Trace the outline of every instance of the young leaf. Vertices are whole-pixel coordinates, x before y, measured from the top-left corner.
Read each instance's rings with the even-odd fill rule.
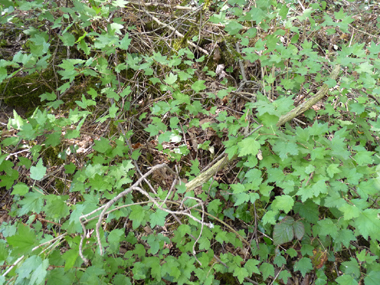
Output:
[[[95,145],[93,147],[94,150],[99,152],[101,153],[105,153],[111,149],[110,143],[109,140],[103,137],[101,137],[100,140],[95,141]]]
[[[241,284],[243,283],[244,279],[244,278],[249,276],[249,274],[247,270],[248,269],[242,268],[237,267],[237,268],[234,269],[233,276],[236,276],[240,283]]]
[[[295,263],[294,270],[299,270],[301,273],[303,277],[309,272],[314,269],[313,268],[310,258],[304,257]]]
[[[177,80],[177,75],[175,75],[172,73],[171,73],[164,79],[165,83],[167,83],[169,85],[173,85]]]
[[[15,185],[13,190],[11,194],[14,195],[16,195],[17,194],[22,196],[29,192],[29,187],[23,183],[19,183]]]
[[[273,202],[272,207],[273,205],[273,208],[278,210],[282,210],[287,214],[293,208],[294,202],[293,198],[288,195],[280,195],[282,196],[277,196]]]
[[[150,224],[153,229],[156,225],[163,226],[165,225],[165,220],[168,213],[160,209],[156,209],[156,211],[150,215]]]
[[[265,280],[270,276],[274,277],[274,268],[272,264],[264,262],[260,267],[260,272],[261,272],[263,276],[263,280]]]
[[[261,262],[255,259],[250,259],[245,263],[244,268],[246,268],[249,274],[250,275],[254,274],[252,273],[260,274],[260,272],[257,266],[257,265]]]
[[[43,162],[42,159],[40,159],[35,167],[33,165],[30,169],[31,174],[30,175],[31,178],[36,180],[38,181],[42,179],[45,176],[46,172],[46,167],[43,166]]]
[[[241,157],[247,155],[257,155],[258,152],[260,148],[260,143],[255,140],[254,138],[250,137],[249,137],[238,143],[238,145],[240,149],[238,156]]]
[[[199,80],[197,81],[193,84],[192,84],[191,88],[196,92],[199,92],[205,90],[207,87],[204,85],[205,81],[203,80]]]

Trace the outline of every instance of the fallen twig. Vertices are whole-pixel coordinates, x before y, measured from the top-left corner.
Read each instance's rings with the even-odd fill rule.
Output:
[[[280,117],[279,122],[275,125],[278,127],[282,125],[303,113],[309,109],[314,105],[326,95],[329,89],[327,85],[325,83],[321,88],[317,93],[317,94],[312,97],[308,100],[296,107],[286,114]],[[329,77],[335,80],[338,76],[340,71],[340,65],[336,65],[332,71]]]

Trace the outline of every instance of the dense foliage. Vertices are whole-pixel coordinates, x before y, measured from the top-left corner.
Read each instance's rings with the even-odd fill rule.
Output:
[[[380,278],[379,161],[380,95],[380,24],[377,15],[379,7],[362,1],[228,0],[134,2],[121,0],[16,1],[0,0],[0,88],[2,111],[0,170],[2,206],[0,250],[1,284],[213,284],[355,284],[378,285]]]

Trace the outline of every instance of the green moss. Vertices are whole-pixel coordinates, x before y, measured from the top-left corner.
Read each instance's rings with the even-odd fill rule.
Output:
[[[116,134],[116,135],[120,133],[120,132],[117,127],[117,123],[116,125],[114,121],[113,123],[110,124],[109,131],[109,135],[112,136]]]
[[[57,190],[60,193],[58,194],[63,194],[66,189],[66,186],[61,179],[55,179],[55,186]]]
[[[153,163],[154,158],[152,154],[151,153],[147,153],[146,156],[147,161],[151,164]]]
[[[255,205],[251,204],[249,208],[250,215],[251,214],[254,218],[255,214],[258,216],[258,220],[261,220],[264,215],[266,212],[265,208],[265,204],[261,201],[260,200],[256,200],[255,203]],[[256,214],[255,212],[256,209]]]
[[[236,279],[233,275],[232,273],[216,273],[215,279],[221,281],[221,284],[235,285],[239,285],[241,283],[238,283]]]
[[[11,79],[0,84],[0,93],[4,99],[4,103],[9,106],[16,109],[22,110],[23,113],[27,115],[32,113],[37,107],[42,105],[40,99],[40,95],[46,92],[52,92],[52,90],[46,85],[42,82],[48,83],[54,76],[51,71],[46,71],[42,73],[34,73],[29,75],[21,76],[15,76],[11,78]]]
[[[44,150],[44,156],[43,154],[44,160],[44,165],[48,165],[50,167],[54,165],[61,165],[65,163],[66,162],[58,157],[58,156],[61,151],[61,149],[59,145],[55,147],[50,147]]]

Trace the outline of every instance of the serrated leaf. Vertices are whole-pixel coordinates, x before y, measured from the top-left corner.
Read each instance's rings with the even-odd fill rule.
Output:
[[[364,281],[365,285],[377,285],[379,284],[380,276],[380,271],[378,270],[372,270],[364,279]]]
[[[304,203],[297,202],[294,207],[294,211],[300,215],[301,217],[306,219],[307,221],[312,223],[315,224],[318,222],[319,218],[319,212],[318,205],[314,203],[310,200],[308,200]]]
[[[158,252],[160,248],[160,244],[158,239],[153,235],[149,235],[147,239],[146,240],[150,247],[150,250],[149,248],[148,253],[153,254],[153,255],[157,253]]]
[[[145,218],[145,210],[139,205],[134,205],[129,208],[132,210],[132,211],[129,218],[134,222],[132,224],[133,228],[134,229],[135,229],[141,225]]]
[[[21,266],[16,269],[16,273],[18,274],[18,278],[21,279],[29,279],[30,277],[30,273],[34,271],[37,267],[39,263],[41,263],[42,260],[41,257],[37,256],[32,256],[28,258],[21,264]]]
[[[30,252],[32,248],[36,245],[36,236],[35,232],[28,227],[21,224],[19,224],[18,227],[17,233],[14,235],[6,238],[7,242],[13,247],[13,253],[16,254],[26,254]]]
[[[249,275],[248,271],[244,268],[240,268],[238,267],[234,269],[233,276],[237,277],[238,281],[239,279],[240,284],[242,284],[244,280],[244,278],[249,276]]]
[[[123,8],[125,8],[125,7],[129,2],[130,1],[122,0],[115,0],[113,1],[112,2],[112,6]]]
[[[232,184],[229,186],[233,189],[233,193],[235,194],[237,194],[241,193],[246,192],[246,189],[244,185],[240,183],[236,183],[238,184]]]
[[[111,231],[108,237],[108,242],[110,246],[110,248],[109,252],[112,253],[118,253],[120,246],[120,241],[125,234],[125,233],[124,229],[115,229]]]
[[[15,185],[13,190],[11,194],[13,195],[17,194],[22,196],[29,192],[29,188],[26,184],[22,183],[19,183]]]
[[[161,268],[160,263],[160,259],[157,257],[150,257],[149,259],[147,258],[146,260],[147,264],[151,269],[151,273],[152,277],[156,279],[157,280],[161,280],[162,276]],[[114,283],[117,284],[125,284],[123,283]]]
[[[78,248],[73,248],[66,251],[66,252],[62,254],[62,259],[65,260],[65,271],[67,271],[73,267],[77,259],[78,257],[79,259],[78,252]]]
[[[39,192],[29,192],[24,195],[24,197],[19,203],[22,207],[18,210],[18,214],[21,215],[27,214],[30,212],[40,213],[42,211],[43,207],[44,199],[43,195]]]
[[[374,239],[380,240],[380,231],[379,233],[380,225],[380,221],[378,217],[378,210],[372,209],[366,209],[358,216],[360,217],[355,218],[354,223],[356,230],[357,235],[362,235],[364,239],[368,239],[368,235],[369,236]]]
[[[338,233],[338,229],[339,229],[332,219],[326,218],[326,219],[318,221],[318,223],[316,223],[320,226],[320,230],[319,235],[324,236],[330,235],[331,237],[336,238]]]
[[[294,219],[291,217],[287,216],[279,223],[278,223],[274,226],[273,235],[273,241],[275,245],[279,245],[292,241],[294,237],[294,228],[293,230]]]
[[[295,155],[297,155],[299,151],[298,149],[298,145],[294,142],[288,141],[277,141],[273,147],[273,150],[278,153],[278,154],[282,160],[288,158],[288,154]]]
[[[266,263],[264,262],[260,267],[260,272],[262,273],[263,279],[264,280],[265,280],[270,276],[274,277],[274,268],[272,264]]]
[[[255,259],[250,259],[245,263],[244,268],[246,268],[249,273],[249,275],[252,275],[253,273],[258,274],[260,274],[260,272],[257,266],[259,263],[260,265],[260,261],[259,261]]]
[[[229,94],[228,90],[224,89],[220,90],[219,90],[217,94],[217,96],[221,99],[222,99]]]
[[[43,166],[43,162],[42,159],[40,159],[35,167],[33,165],[30,169],[30,177],[35,180],[39,181],[40,180],[45,176],[46,172],[46,167]]]
[[[57,132],[52,133],[46,136],[48,138],[45,141],[45,143],[46,147],[50,146],[55,147],[60,144],[61,140],[61,131],[57,131]]]
[[[309,174],[315,171],[315,167],[312,165],[307,165],[309,166],[305,167],[305,171],[308,175]]]
[[[238,156],[241,157],[247,155],[252,155],[256,156],[260,148],[260,143],[258,142],[253,138],[249,137],[250,138],[247,138],[238,143],[239,151],[239,152]]]
[[[66,217],[69,213],[69,208],[67,205],[65,200],[69,197],[67,196],[62,196],[50,195],[46,197],[46,205],[48,212],[47,212],[49,216],[53,219],[58,219]]]
[[[282,270],[279,275],[278,278],[278,279],[282,279],[284,283],[284,284],[288,284],[288,279],[293,276],[286,270]]]
[[[75,43],[75,36],[69,33],[66,33],[61,36],[58,37],[62,40],[64,46],[73,46]]]
[[[80,284],[96,284],[102,279],[98,276],[102,276],[106,275],[106,271],[102,268],[98,266],[91,266],[87,268],[83,274],[80,279]]]
[[[285,252],[292,258],[293,258],[297,256],[297,252],[294,248],[290,248]]]
[[[288,12],[289,10],[289,9],[286,5],[282,5],[281,10],[280,8],[279,14],[283,20],[285,20]]]
[[[165,225],[165,220],[168,213],[160,209],[156,209],[156,211],[150,215],[150,224],[153,229],[156,225],[163,226]]]
[[[356,259],[355,259],[351,257],[350,260],[351,261],[342,262],[341,266],[341,270],[346,274],[352,275],[353,276],[357,278],[361,276],[359,265]]]
[[[262,173],[259,169],[255,168],[252,168],[246,172],[245,177],[247,180],[247,186],[249,190],[258,190],[261,184],[262,180]],[[250,160],[256,160],[256,157],[254,156],[249,156],[249,158],[253,158]]]
[[[340,276],[335,280],[338,284],[343,285],[358,285],[358,282],[350,275],[342,275]]]
[[[50,93],[46,92],[47,93],[42,93],[44,94],[40,95],[41,101],[47,100],[50,101],[54,101],[57,97],[55,93],[53,92]]]
[[[306,274],[307,273],[314,269],[313,268],[311,261],[309,258],[304,257],[299,260],[299,261],[295,263],[294,269],[295,271],[299,270],[301,273],[304,278]]]
[[[45,285],[69,285],[74,284],[74,279],[75,277],[73,272],[71,271],[65,272],[63,268],[55,268],[51,270],[49,270],[47,277],[46,276],[47,284]]]
[[[282,196],[277,196],[273,202],[272,207],[274,208],[272,209],[282,210],[286,213],[288,213],[293,208],[294,202],[293,198],[288,195],[280,195]]]
[[[300,221],[296,221],[293,225],[294,232],[295,236],[298,240],[301,240],[303,237],[305,233],[304,224]]]
[[[228,23],[225,27],[225,29],[230,35],[234,35],[238,33],[239,33],[239,31],[244,27],[241,24],[234,20],[233,20],[229,22]]]
[[[342,171],[339,168],[339,164],[330,164],[327,168],[326,170],[330,178],[333,178],[334,174],[340,173]]]
[[[197,81],[196,82],[192,84],[191,88],[196,92],[199,92],[205,90],[207,88],[204,83],[206,82],[203,80],[199,80]]]
[[[208,211],[210,212],[214,211],[214,212],[218,213],[219,207],[222,203],[220,200],[221,199],[214,199],[214,200],[210,202],[207,206]]]
[[[75,164],[74,164],[71,162],[70,164],[66,164],[64,167],[65,169],[65,173],[68,174],[73,174],[76,168]]]
[[[46,259],[41,262],[36,263],[39,264],[35,270],[34,269],[29,284],[44,284],[45,282],[45,277],[47,274],[47,269],[49,266],[49,261],[50,260]]]
[[[177,80],[178,76],[173,74],[174,73],[170,73],[169,76],[168,74],[164,80],[166,84],[167,83],[169,85],[170,85],[174,84]]]
[[[193,75],[188,74],[188,73],[183,71],[179,71],[178,74],[180,78],[180,81],[185,81],[193,77],[191,76]]]
[[[276,218],[275,220],[277,214],[279,213],[276,211],[268,210],[270,211],[267,211],[263,217],[262,221],[264,225],[268,223],[271,224],[275,224],[276,220]]]
[[[250,199],[250,195],[247,193],[240,193],[235,195],[236,196],[236,200],[234,206],[238,206],[249,201]]]
[[[338,208],[344,215],[344,220],[350,220],[354,218],[356,218],[360,215],[361,211],[359,208],[354,205],[351,205],[347,203],[344,203],[343,205]]]
[[[101,137],[100,140],[95,141],[95,146],[94,144],[93,149],[101,153],[104,153],[110,150],[111,148],[109,140],[103,137]]]

